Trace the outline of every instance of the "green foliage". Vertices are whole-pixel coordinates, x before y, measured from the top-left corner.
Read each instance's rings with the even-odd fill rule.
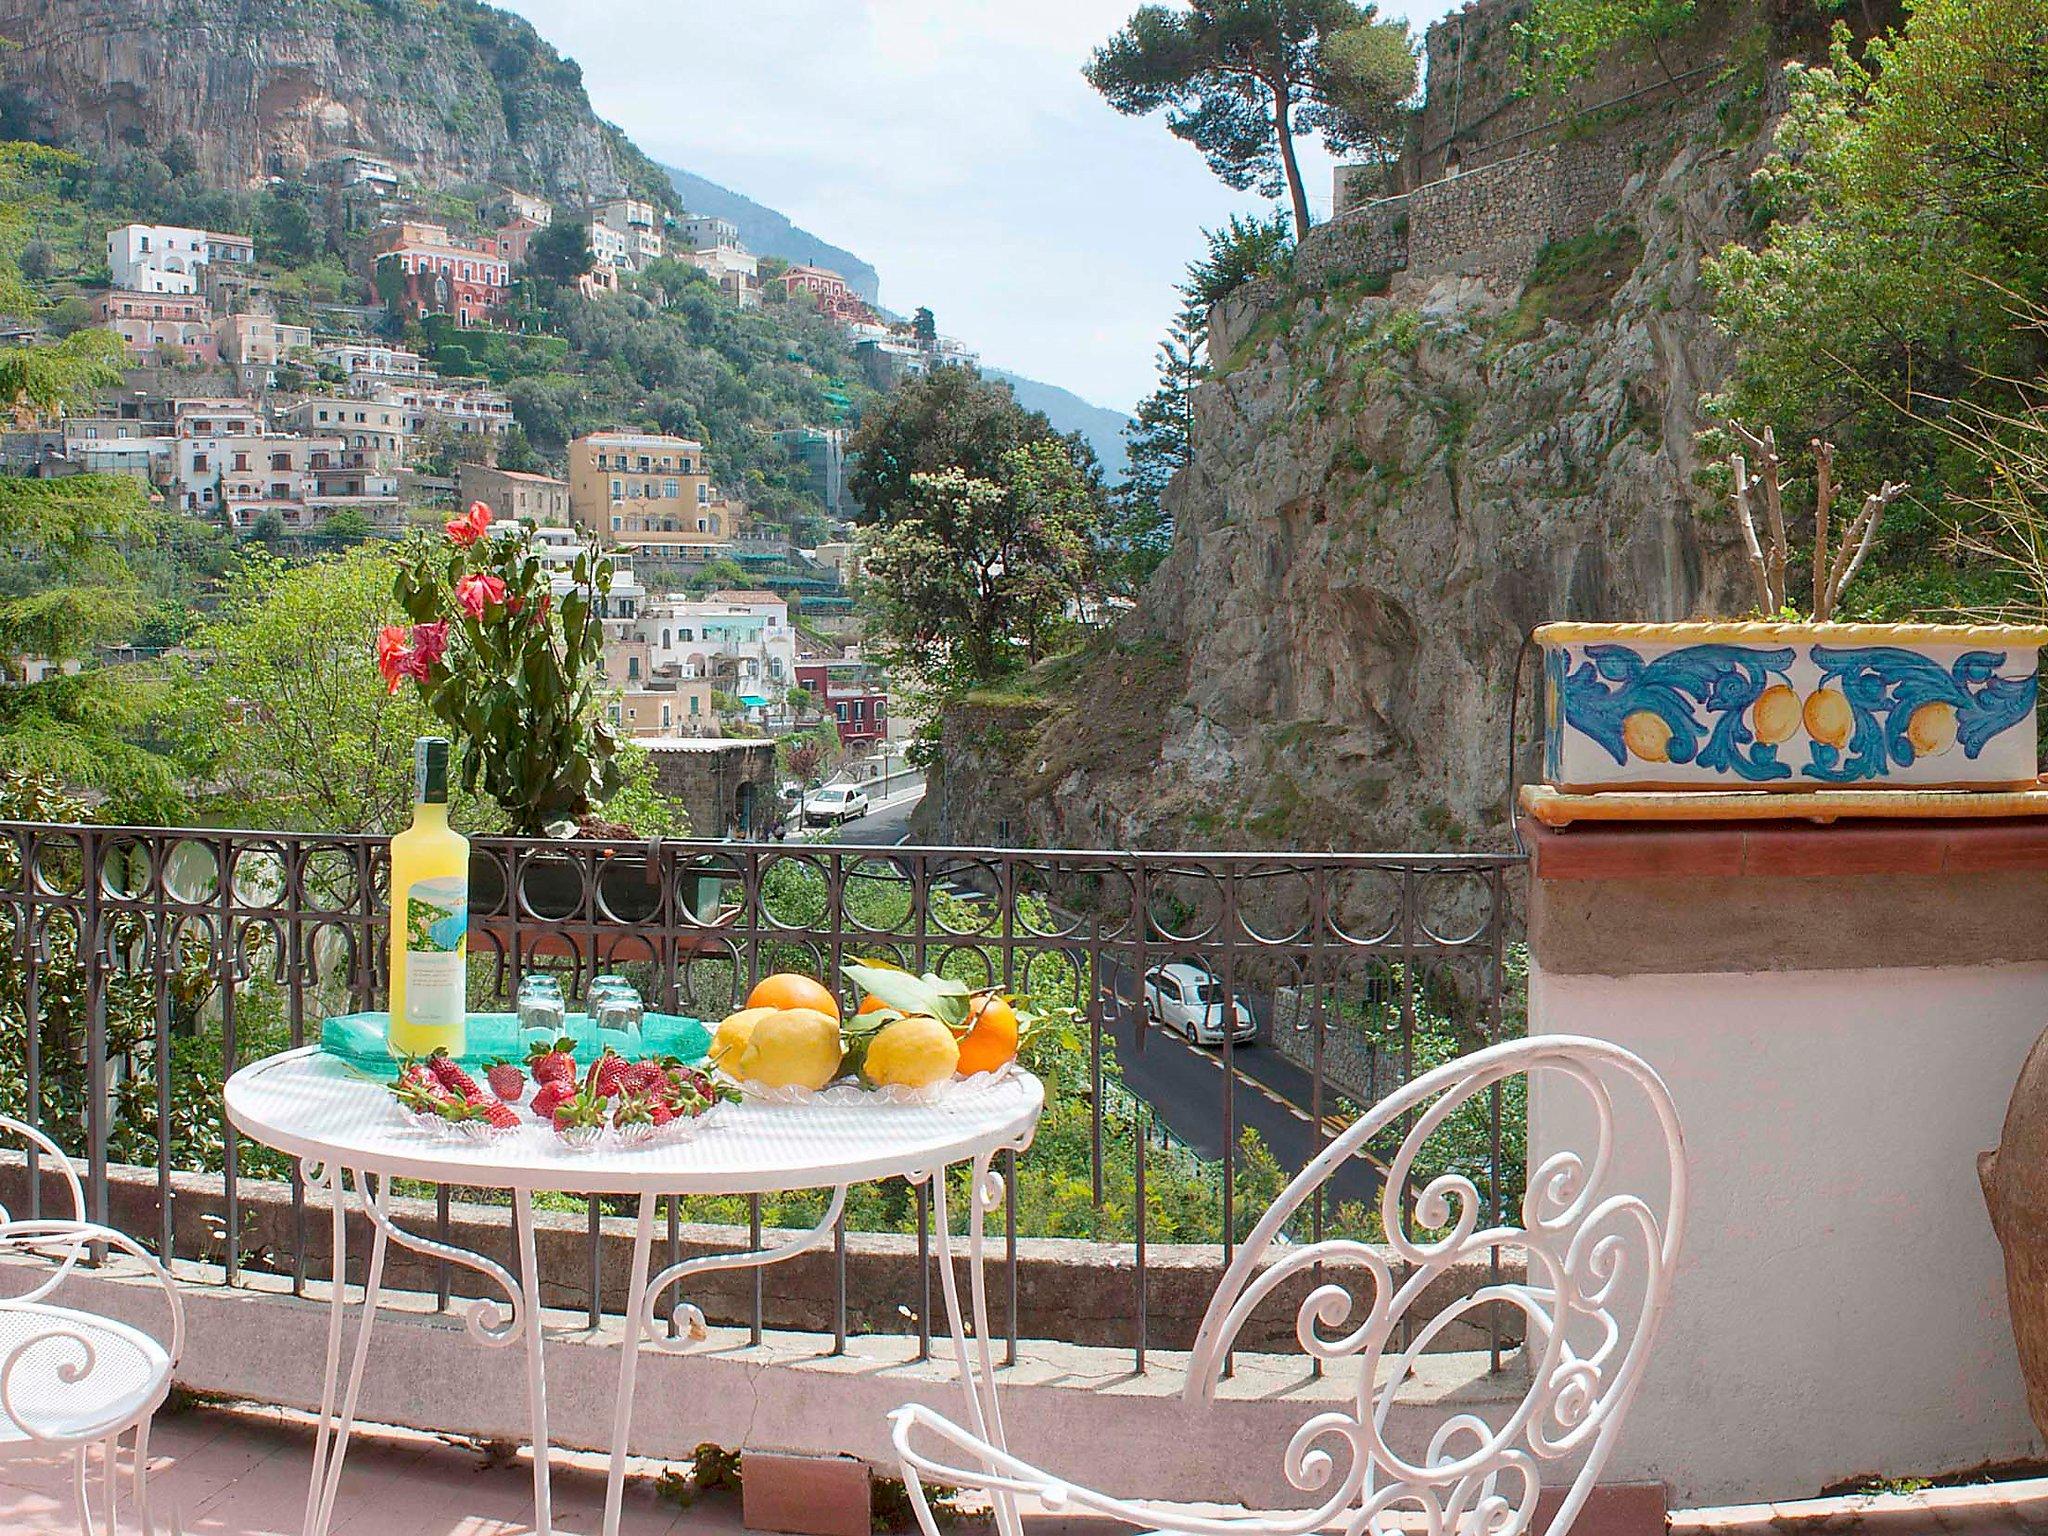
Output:
[[[1662,46],[1684,33],[1697,19],[1698,0],[1538,0],[1527,21],[1515,24],[1531,52],[1531,75],[1541,87],[1556,92],[1589,75],[1611,53],[1640,51],[1651,55],[1668,80],[1674,78]]]
[[[533,235],[529,241],[524,269],[527,275],[558,286],[571,286],[582,276],[591,271],[595,263],[588,222],[565,218],[553,222]]]
[[[907,669],[949,691],[960,691],[1030,665],[1062,638],[1068,609],[1081,592],[1092,536],[1100,523],[1099,493],[1059,439],[1042,439],[1006,452],[988,479],[958,467],[913,475],[909,503],[861,535],[867,633],[887,664]]]
[[[378,632],[399,616],[392,594],[397,557],[383,548],[357,548],[296,567],[260,550],[249,551],[229,578],[213,618],[192,638],[208,664],[181,684],[179,716],[186,722],[182,753],[197,780],[210,786],[208,810],[244,824],[303,830],[391,831],[403,826],[410,811],[413,742],[434,730],[432,717],[411,689],[387,698],[372,655]],[[479,819],[473,806],[463,818],[471,826]]]
[[[1791,67],[1792,100],[1752,195],[1772,224],[1760,248],[1730,245],[1705,269],[1717,297],[1716,316],[1737,344],[1734,375],[1709,408],[1793,444],[1824,436],[1838,444],[1841,483],[1911,482],[1914,496],[1893,506],[1870,564],[1886,577],[1865,587],[1859,603],[1879,614],[1992,601],[1999,575],[1950,558],[1945,517],[1935,510],[1943,493],[1972,494],[1979,468],[1942,425],[1958,411],[2018,412],[2040,354],[2041,336],[2012,301],[2048,290],[2048,204],[2032,190],[2048,181],[2048,13],[2034,0],[1932,0],[1914,9],[1902,33],[1874,41],[1859,60],[1839,33],[1826,68]]]
[[[1208,245],[1208,254],[1189,265],[1181,290],[1187,302],[1205,311],[1245,283],[1272,276],[1284,275],[1291,263],[1294,238],[1285,214],[1276,211],[1269,217],[1231,215],[1227,225],[1203,232]]]
[[[1190,297],[1184,301],[1159,346],[1156,359],[1158,386],[1139,405],[1124,433],[1128,451],[1126,478],[1112,494],[1097,559],[1097,573],[1106,589],[1127,596],[1135,593],[1162,560],[1171,542],[1172,526],[1161,499],[1172,477],[1191,461],[1193,389],[1208,374],[1204,356],[1207,340],[1206,308]]]
[[[513,832],[538,836],[559,820],[580,821],[616,792],[621,783],[616,734],[605,715],[602,671],[603,624],[596,607],[611,591],[613,568],[609,558],[584,548],[569,571],[574,585],[556,603],[550,591],[550,578],[524,527],[510,534],[487,532],[489,513],[479,504],[443,538],[416,533],[399,558],[394,592],[413,627],[409,635],[393,626],[380,632],[378,651],[384,679],[394,693],[410,680],[420,691],[429,711],[459,737],[462,787],[487,792],[505,810]]]
[[[1291,200],[1296,235],[1306,233],[1311,220],[1294,144],[1298,133],[1320,133],[1332,153],[1384,157],[1396,152],[1405,123],[1405,104],[1416,88],[1416,63],[1404,22],[1379,20],[1375,6],[1346,0],[1193,0],[1185,10],[1154,3],[1142,6],[1118,33],[1095,51],[1083,74],[1116,110],[1131,116],[1166,110],[1168,131],[1197,147],[1214,173],[1232,188]]]
[[[970,478],[994,481],[1011,451],[1040,441],[1062,441],[1042,413],[1024,409],[1004,383],[983,379],[967,368],[943,368],[903,384],[866,415],[846,450],[854,465],[847,484],[864,520],[887,522],[912,509],[916,501],[915,476],[957,469]],[[1082,444],[1072,444],[1070,454],[1085,470],[1093,467],[1093,456]]]

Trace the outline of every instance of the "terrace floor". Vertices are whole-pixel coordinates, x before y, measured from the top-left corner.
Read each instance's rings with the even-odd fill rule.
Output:
[[[208,1406],[161,1414],[152,1431],[151,1499],[161,1532],[195,1536],[298,1536],[303,1518],[313,1434],[310,1417],[274,1409]],[[478,1446],[411,1431],[378,1427],[359,1431],[351,1447],[331,1527],[332,1536],[515,1536],[532,1530],[531,1464],[522,1456],[497,1459]],[[2048,1477],[1981,1487],[1673,1512],[1668,1536],[2044,1536],[2048,1531]],[[738,1499],[715,1493],[686,1508],[655,1491],[664,1464],[636,1459],[630,1467],[621,1536],[743,1536]],[[0,1536],[77,1536],[66,1462],[0,1462]],[[602,1525],[605,1464],[599,1455],[557,1452],[553,1488],[555,1527],[561,1533],[596,1533]],[[1108,1536],[1123,1529],[1107,1522],[1033,1514],[1026,1508],[1026,1527],[1047,1536]],[[124,1485],[121,1530],[137,1530]],[[1599,1536],[1600,1522],[1588,1515],[1580,1536]],[[972,1521],[960,1527],[964,1536],[989,1529]]]
[[[299,1536],[314,1445],[310,1419],[273,1410],[198,1407],[159,1415],[152,1429],[150,1495],[159,1533],[182,1531],[185,1536]],[[523,1455],[496,1461],[476,1448],[420,1433],[382,1428],[351,1440],[330,1536],[507,1536],[532,1530],[532,1464]],[[67,1461],[0,1462],[0,1533],[9,1536],[78,1536]],[[739,1503],[730,1497],[712,1496],[687,1509],[654,1491],[661,1463],[636,1464],[624,1504],[621,1536],[740,1536]],[[558,1532],[596,1533],[602,1526],[605,1468],[602,1457],[557,1453],[553,1485],[554,1524]],[[123,1533],[137,1531],[125,1478],[119,1514]]]

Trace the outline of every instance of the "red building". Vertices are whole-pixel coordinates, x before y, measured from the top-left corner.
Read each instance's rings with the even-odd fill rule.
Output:
[[[477,242],[454,236],[442,225],[406,220],[378,230],[375,242],[380,279],[388,269],[401,278],[394,297],[403,317],[416,320],[428,314],[447,314],[463,327],[491,324],[510,298],[510,266],[496,236]]]
[[[825,662],[798,662],[793,669],[798,685],[806,689],[834,719],[842,747],[886,740],[888,732],[887,696],[879,684],[869,679],[859,664],[834,666]]]
[[[844,324],[872,322],[875,318],[868,306],[854,293],[841,275],[828,269],[806,265],[788,267],[779,279],[789,297],[801,291],[811,295],[818,310],[829,318]]]

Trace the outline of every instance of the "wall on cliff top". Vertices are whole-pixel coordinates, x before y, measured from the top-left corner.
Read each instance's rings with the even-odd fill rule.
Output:
[[[607,196],[658,174],[592,113],[577,66],[559,55],[520,18],[465,0],[429,5],[416,0],[69,0],[0,0],[0,36],[16,46],[0,49],[0,88],[12,124],[49,140],[108,150],[136,144],[158,150],[185,140],[208,179],[224,186],[253,186],[272,176],[297,178],[345,149],[361,148],[393,160],[404,175],[428,187],[498,182],[576,203]]]

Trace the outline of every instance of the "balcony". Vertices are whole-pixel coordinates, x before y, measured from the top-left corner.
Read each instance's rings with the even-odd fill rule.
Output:
[[[1712,848],[1590,832],[1537,838],[1533,862],[1519,855],[1177,854],[477,840],[471,1006],[503,1006],[523,973],[555,971],[573,997],[594,971],[625,971],[662,1010],[718,1019],[764,974],[879,958],[1025,994],[1060,1021],[1034,1050],[1048,1105],[1031,1148],[1001,1155],[990,1229],[990,1326],[1012,1438],[1079,1479],[1241,1501],[1287,1499],[1278,1452],[1308,1413],[1356,1395],[1357,1375],[1305,1352],[1295,1322],[1313,1283],[1357,1283],[1341,1262],[1281,1285],[1248,1317],[1213,1424],[1202,1428],[1177,1399],[1198,1325],[1219,1276],[1277,1190],[1372,1101],[1461,1052],[1563,1022],[1662,1054],[1692,1140],[1697,1213],[1666,1354],[1616,1463],[1623,1483],[1655,1478],[1694,1506],[1812,1493],[1849,1477],[1947,1473],[2027,1446],[1983,1208],[1956,1208],[1974,1174],[1954,1146],[1991,1145],[2039,979],[1952,980],[1989,1024],[1909,1059],[1944,1123],[1902,1130],[1885,1083],[1901,1062],[1888,1019],[1932,996],[1913,978],[1838,979],[1825,994],[1870,1026],[1860,1061],[1788,1030],[1767,978],[1809,1010],[1814,989],[1757,957],[1786,942],[1810,971],[1817,951],[1755,888],[1723,909]],[[29,1113],[76,1160],[91,1211],[169,1260],[193,1319],[181,1380],[192,1393],[263,1405],[268,1419],[171,1418],[163,1442],[196,1491],[185,1529],[295,1529],[309,1452],[303,1416],[318,1407],[331,1231],[326,1196],[293,1161],[238,1135],[221,1117],[221,1082],[235,1066],[317,1037],[321,1018],[382,999],[384,840],[363,835],[0,824],[0,1029],[17,1068],[0,1107]],[[854,1187],[817,1247],[770,1268],[707,1274],[691,1284],[709,1336],[683,1353],[646,1355],[631,1448],[649,1475],[700,1446],[855,1456],[893,1472],[882,1414],[907,1398],[949,1401],[931,1192],[898,1180]],[[380,1331],[389,1365],[366,1376],[361,1417],[390,1436],[363,1460],[428,1499],[452,1463],[422,1433],[496,1444],[522,1437],[517,1363],[465,1337],[466,1300],[492,1291],[469,1267],[394,1249]],[[628,1201],[559,1197],[538,1211],[537,1254],[562,1447],[606,1451],[634,1224]],[[1346,1164],[1288,1229],[1297,1243],[1345,1235],[1405,1273],[1381,1211],[1416,1223],[1416,1196],[1440,1173],[1469,1177],[1493,1214],[1520,1209],[1531,1147],[1557,1135],[1557,1110],[1498,1089],[1455,1120],[1382,1206],[1391,1143]],[[1520,1313],[1455,1299],[1526,1272],[1522,1251],[1503,1245],[1430,1283],[1400,1337],[1430,1332],[1415,1414],[1504,1414],[1530,1390]],[[653,1241],[667,1261],[729,1254],[821,1221],[822,1195],[664,1199]],[[421,1237],[521,1266],[502,1193],[412,1182],[393,1192],[393,1219]],[[1257,1040],[1199,1047],[1144,1017],[1144,978],[1166,963],[1196,965],[1257,1020]],[[1867,1374],[1847,1347],[1878,1298],[1916,1372],[1881,1416],[1852,1396]],[[1946,1245],[1945,1277],[1862,1271],[1891,1219]],[[1926,861],[1904,831],[1882,849],[1856,844],[1859,880],[1913,879]],[[0,1198],[22,1215],[54,1198],[52,1168],[0,1161]],[[1930,1363],[1967,1349],[1975,1397],[1935,1430],[1922,1407],[1949,1392]],[[500,1467],[458,1513],[517,1519],[522,1474]],[[1770,1380],[1801,1407],[1788,1411],[1717,1396],[1731,1379]],[[249,1471],[251,1512],[198,1474],[238,1455]],[[1852,1097],[1838,1104],[1785,1054],[1835,1061]],[[679,1518],[641,1486],[628,1510],[654,1530]],[[1881,1190],[1854,1181],[1875,1138],[1890,1149]],[[357,1284],[371,1224],[351,1216],[345,1234]],[[344,1510],[384,1483],[352,1461]],[[1520,912],[1527,910],[1538,983],[1524,990]],[[1785,1258],[1787,1222],[1815,1241],[1814,1258]],[[1631,949],[1595,955],[1595,933],[1626,933]],[[1872,910],[1927,896],[1865,889]],[[1843,1408],[1823,1429],[1808,1419],[1815,1399]],[[43,1484],[0,1483],[30,1508]],[[1982,895],[1965,880],[1943,911]]]

